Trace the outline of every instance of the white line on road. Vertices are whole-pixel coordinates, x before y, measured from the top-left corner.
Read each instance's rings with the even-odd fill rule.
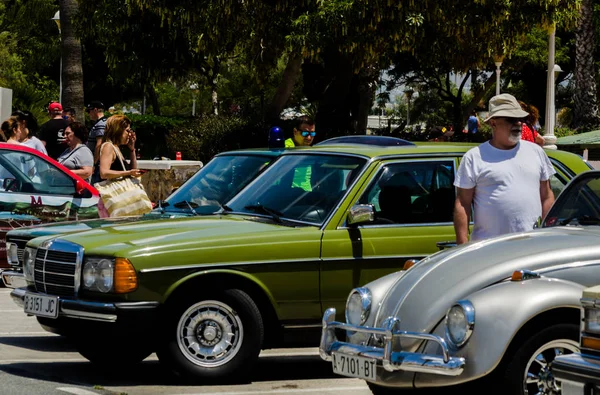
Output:
[[[316,393],[348,391],[363,391],[367,389],[366,386],[347,387],[325,388],[299,389],[275,389],[267,391],[263,390],[249,391],[227,392],[204,392],[196,394],[184,394],[187,395],[241,395],[270,394],[283,394],[306,393]]]
[[[98,395],[98,393],[79,388],[73,387],[59,387],[61,388],[56,388],[57,390],[77,395]]]
[[[42,359],[20,359],[4,360],[0,360],[0,365],[12,364],[23,363],[62,363],[83,362],[87,362],[87,359],[82,357],[78,359],[71,358],[73,359],[58,359],[54,358]]]
[[[27,335],[33,336],[46,335],[49,337],[53,337],[58,335],[54,334],[53,334],[49,332],[42,331],[40,332],[0,332],[0,336],[29,336]]]

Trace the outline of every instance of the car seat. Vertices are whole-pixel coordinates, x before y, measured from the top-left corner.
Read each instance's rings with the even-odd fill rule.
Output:
[[[390,185],[384,185],[381,189],[379,196],[379,202],[380,210],[377,214],[377,220],[381,219],[382,222],[397,223],[408,223],[412,222],[411,192],[408,187],[404,186]]]

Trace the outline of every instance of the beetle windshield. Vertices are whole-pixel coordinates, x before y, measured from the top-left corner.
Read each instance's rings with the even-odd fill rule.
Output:
[[[574,179],[571,183],[560,195],[548,214],[543,224],[544,227],[557,226],[571,226],[600,225],[600,172],[589,172],[581,175]]]
[[[223,155],[214,158],[181,187],[168,197],[161,205],[164,212],[183,212],[204,215],[213,213],[219,210],[225,202],[229,200],[255,178],[259,172],[275,158],[267,155]]]
[[[323,223],[333,210],[366,162],[365,158],[350,156],[323,154],[293,154],[282,157],[248,188],[236,196],[228,205],[232,212],[268,217],[277,222],[285,220],[299,221],[311,225],[319,225]]]

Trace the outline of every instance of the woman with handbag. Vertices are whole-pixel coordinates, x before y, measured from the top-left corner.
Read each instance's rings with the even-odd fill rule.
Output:
[[[100,154],[98,166],[100,179],[105,180],[94,184],[100,193],[102,203],[111,217],[145,214],[152,210],[152,206],[139,179],[142,173],[137,167],[137,162],[135,150],[135,144],[136,138],[135,133],[130,129],[131,121],[125,115],[115,115],[108,118],[102,144],[100,148]],[[130,163],[127,165],[119,148],[120,145],[127,145],[130,151]]]
[[[89,178],[92,174],[93,168],[93,155],[89,149],[85,144],[87,140],[88,134],[87,128],[82,123],[76,122],[72,122],[65,130],[64,135],[68,147],[57,159],[57,161],[73,172],[89,182]]]

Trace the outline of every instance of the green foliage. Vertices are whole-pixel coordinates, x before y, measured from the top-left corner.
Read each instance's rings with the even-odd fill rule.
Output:
[[[140,149],[142,159],[151,159],[157,156],[165,156],[169,157],[170,153],[167,148],[166,138],[171,131],[180,127],[185,123],[185,119],[181,118],[158,116],[152,115],[130,114],[125,114],[132,120],[132,128],[135,130],[137,139],[136,147]],[[170,157],[174,158],[174,154]]]
[[[171,131],[167,138],[167,145],[170,152],[181,152],[184,159],[195,160],[201,160],[204,164],[217,153],[230,150],[250,147],[265,146],[266,134],[260,125],[252,125],[248,119],[235,116],[216,116],[210,115],[200,118],[193,118]]]
[[[567,136],[571,136],[577,134],[577,131],[573,129],[566,127],[561,127],[559,128],[555,128],[554,131],[554,135],[558,138]]]

